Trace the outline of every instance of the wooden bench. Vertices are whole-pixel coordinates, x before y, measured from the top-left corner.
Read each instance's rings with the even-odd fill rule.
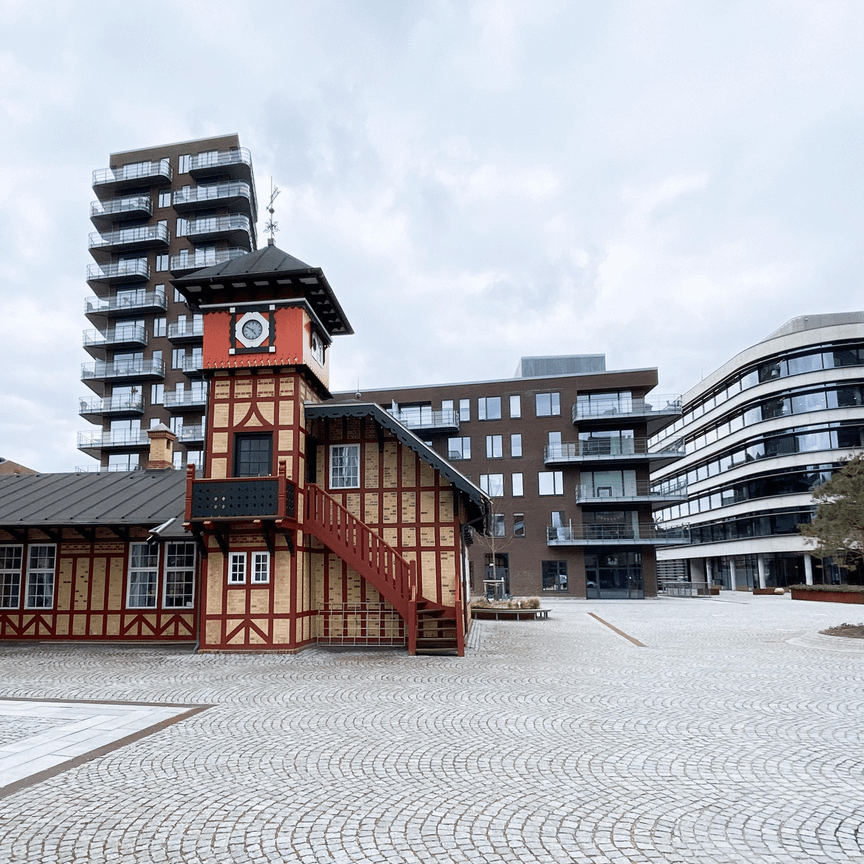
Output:
[[[471,606],[471,612],[472,618],[476,620],[548,620],[550,609],[479,607]]]

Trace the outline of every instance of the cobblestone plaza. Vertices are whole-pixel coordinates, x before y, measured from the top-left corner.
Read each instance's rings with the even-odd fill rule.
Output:
[[[184,648],[41,644],[0,645],[0,767],[8,763],[0,780],[0,859],[4,862],[173,862],[547,862],[725,864],[864,862],[864,641],[818,635],[826,627],[863,618],[861,608],[724,592],[719,598],[605,602],[555,600],[548,623],[479,622],[472,630],[466,657],[410,657],[398,651],[307,651],[298,655],[195,655]]]

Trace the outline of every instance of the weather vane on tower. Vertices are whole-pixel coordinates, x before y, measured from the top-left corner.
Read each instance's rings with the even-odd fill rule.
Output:
[[[269,232],[270,236],[268,240],[268,245],[273,245],[275,233],[278,231],[278,223],[273,219],[274,211],[274,202],[280,191],[273,183],[271,176],[271,193],[267,208],[269,214],[269,218],[265,225],[265,231]]]

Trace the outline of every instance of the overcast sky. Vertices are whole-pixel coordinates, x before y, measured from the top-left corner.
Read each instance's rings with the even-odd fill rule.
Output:
[[[864,144],[864,3],[783,0],[522,2],[467,0],[274,0],[270,3],[212,0],[138,3],[0,0],[0,116],[5,154],[0,172],[0,278],[2,282],[0,455],[43,471],[64,471],[93,461],[76,450],[76,432],[90,425],[78,416],[78,398],[92,394],[81,382],[83,316],[92,169],[107,167],[112,152],[232,132],[252,151],[259,201],[267,198],[271,175],[278,188],[276,245],[326,273],[357,335],[337,338],[332,355],[334,390],[512,377],[522,355],[605,353],[609,370],[658,366],[661,393],[679,393],[793,316],[861,309]]]

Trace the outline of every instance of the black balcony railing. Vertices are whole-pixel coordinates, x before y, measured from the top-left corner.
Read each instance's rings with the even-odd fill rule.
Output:
[[[263,478],[242,478],[190,480],[190,490],[187,501],[187,517],[194,521],[217,519],[262,518],[278,518],[296,519],[296,492],[294,484],[287,481],[284,476]]]

